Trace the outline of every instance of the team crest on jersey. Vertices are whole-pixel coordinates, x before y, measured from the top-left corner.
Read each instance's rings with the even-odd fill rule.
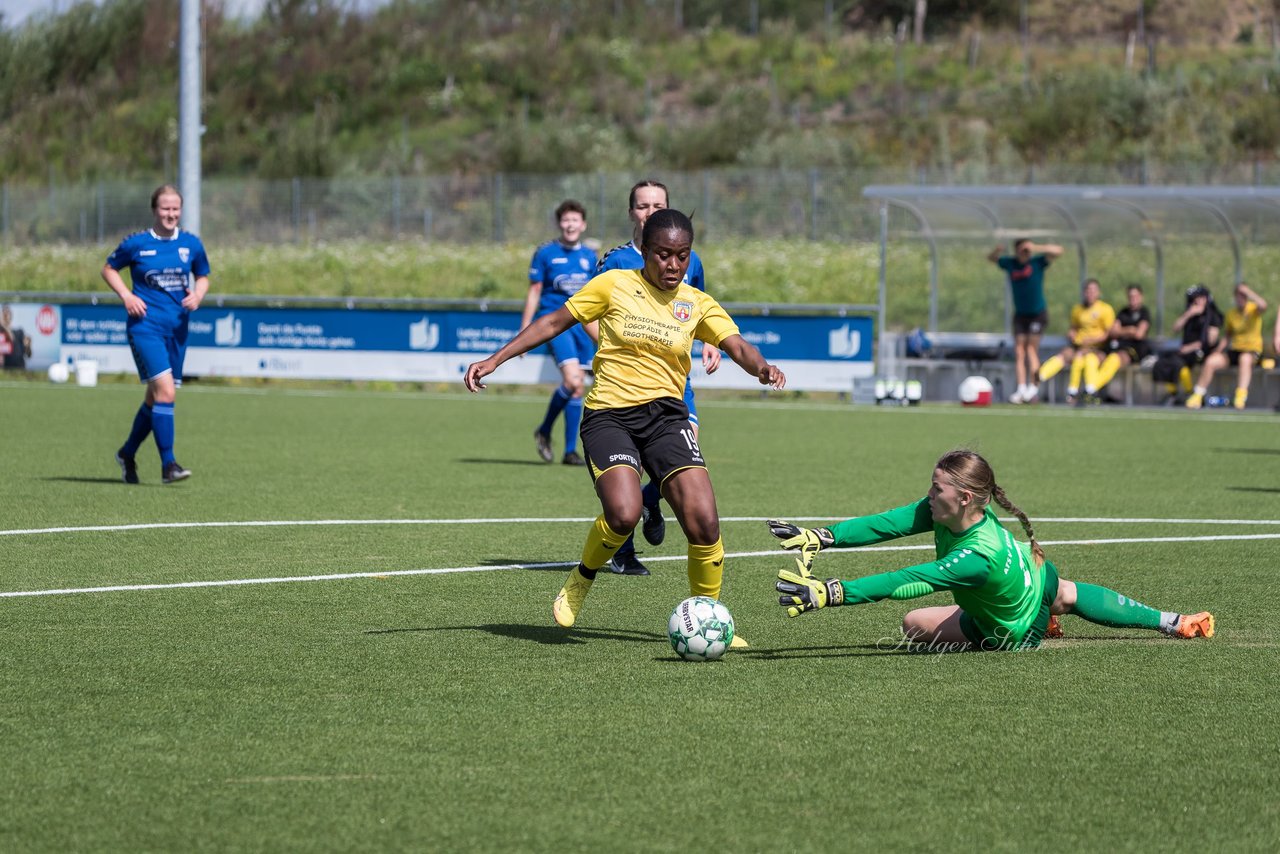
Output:
[[[189,248],[185,247],[178,247],[178,253],[180,260],[184,263],[189,262],[190,252]]]
[[[692,315],[693,309],[693,303],[685,301],[675,301],[672,305],[673,314],[678,321],[685,322],[689,321]]]
[[[589,271],[592,267],[586,258],[579,258],[581,269],[585,271]]]

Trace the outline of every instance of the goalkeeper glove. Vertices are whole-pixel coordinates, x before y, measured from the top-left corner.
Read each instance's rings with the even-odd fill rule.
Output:
[[[807,574],[815,556],[821,549],[831,547],[834,543],[834,537],[828,528],[807,529],[799,527],[791,523],[779,520],[767,520],[772,535],[782,540],[781,546],[785,549],[801,551],[801,557],[797,559],[802,567],[802,574]]]
[[[839,579],[831,578],[824,581],[813,578],[797,557],[796,562],[800,573],[794,573],[788,570],[779,571],[775,588],[784,595],[779,597],[779,604],[787,608],[788,617],[796,617],[805,612],[825,607],[842,605],[844,600],[844,589]]]

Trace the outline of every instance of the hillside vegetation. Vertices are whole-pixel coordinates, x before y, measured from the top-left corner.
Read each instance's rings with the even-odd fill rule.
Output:
[[[459,0],[398,0],[368,14],[353,14],[336,0],[270,0],[257,21],[233,21],[214,0],[206,3],[204,167],[210,176],[305,177],[712,168],[726,166],[853,168],[912,165],[947,171],[977,165],[1032,168],[1046,164],[1220,164],[1271,160],[1280,146],[1280,78],[1274,3],[1200,0],[1031,0],[1023,32],[1017,0],[934,0],[917,45],[909,0],[770,2],[527,0],[482,3]],[[0,172],[8,181],[33,183],[172,176],[176,163],[177,4],[167,0],[107,0],[100,6],[84,3],[0,32]]]

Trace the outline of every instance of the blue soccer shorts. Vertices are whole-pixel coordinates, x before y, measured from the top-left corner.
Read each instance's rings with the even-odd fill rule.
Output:
[[[174,334],[164,335],[129,332],[129,342],[140,379],[145,383],[152,381],[168,372],[172,373],[175,385],[181,385],[186,348],[186,328]]]
[[[575,361],[584,368],[590,368],[595,354],[595,345],[591,338],[581,324],[576,324],[569,329],[553,338],[548,345],[558,368],[569,362]]]

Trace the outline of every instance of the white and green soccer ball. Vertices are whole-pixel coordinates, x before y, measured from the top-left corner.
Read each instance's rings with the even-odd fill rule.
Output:
[[[683,659],[693,661],[713,661],[723,656],[733,639],[735,630],[733,616],[722,603],[709,597],[695,596],[684,600],[676,606],[668,621],[668,637],[675,652]]]

